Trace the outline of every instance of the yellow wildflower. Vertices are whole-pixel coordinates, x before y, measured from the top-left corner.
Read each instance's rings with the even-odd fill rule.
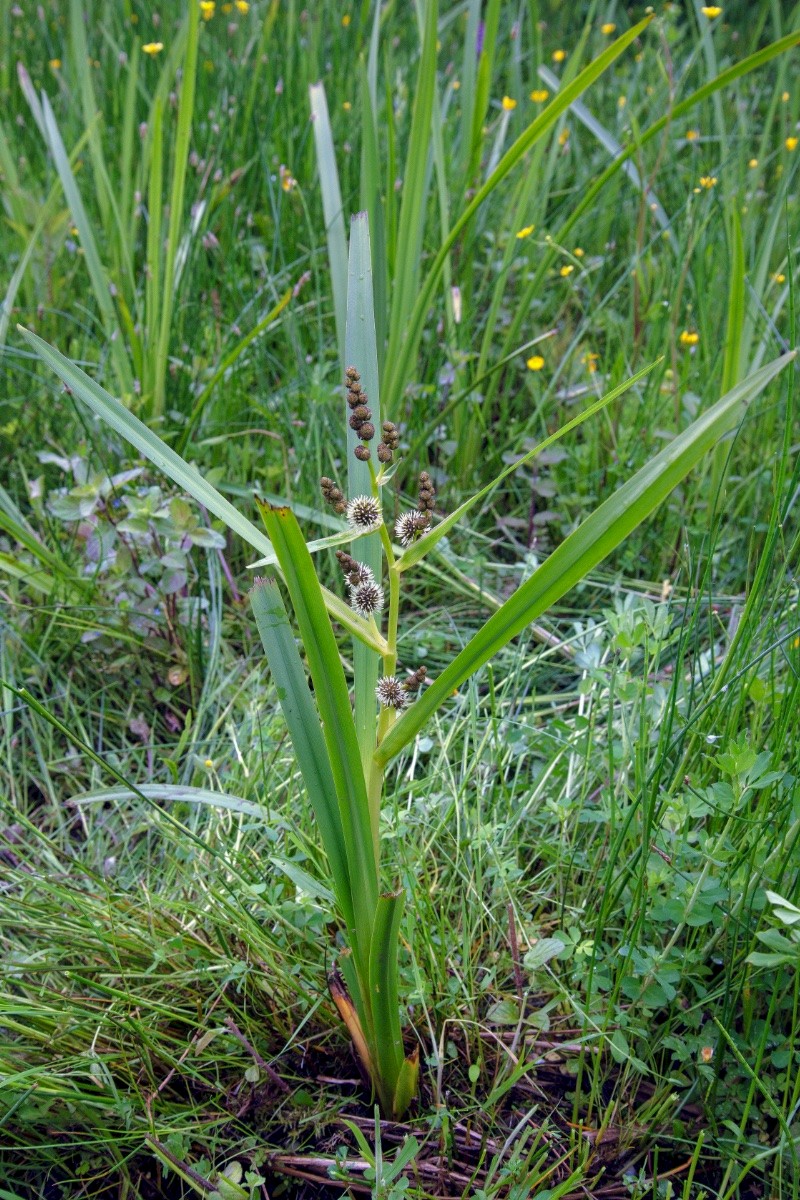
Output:
[[[680,344],[687,347],[697,345],[699,342],[699,334],[694,331],[683,330],[679,337]]]
[[[453,90],[455,91],[459,90],[461,85],[459,79],[454,79],[451,85]]]
[[[759,163],[757,158],[751,158],[748,163],[748,167],[751,169],[754,169],[758,167]]]
[[[221,4],[221,10],[223,14],[227,15],[231,13],[233,9],[233,4],[229,2]]]
[[[246,15],[249,10],[249,5],[248,0],[235,0],[235,6],[239,13]]]
[[[199,0],[202,19],[207,22],[211,20],[214,15],[215,9],[215,0]]]
[[[687,141],[697,140],[700,136],[699,131],[693,129],[686,131],[685,137]]]
[[[279,170],[279,175],[281,188],[287,193],[291,191],[297,186],[297,182],[289,170],[285,165],[281,164]]]
[[[718,180],[716,176],[702,176],[700,179],[700,186],[705,189],[711,189],[717,184]]]
[[[592,374],[597,371],[597,361],[599,358],[599,354],[595,352],[587,352],[582,358],[582,362],[586,367],[589,373]]]
[[[788,151],[794,151],[798,145],[798,137],[794,136],[786,137],[785,146]]]
[[[582,258],[586,252],[580,247],[576,247],[573,252],[573,255],[578,258]]]
[[[704,6],[701,10],[704,16],[710,19],[713,19],[720,16],[723,10],[720,6]]]
[[[350,101],[344,101],[342,106],[344,111],[350,111],[352,107],[352,105]]]
[[[542,370],[545,364],[544,358],[540,355],[534,355],[528,359],[526,364],[529,370],[536,372]]]
[[[59,70],[62,64],[60,58],[54,58],[49,61],[49,66],[54,70]]]
[[[776,283],[781,284],[785,282],[785,274],[777,272],[772,275],[772,278]]]
[[[620,95],[617,102],[619,108],[621,109],[625,107],[627,102],[626,96]]]
[[[535,89],[530,94],[530,99],[536,103],[544,103],[548,98],[550,92],[546,89]]]
[[[341,23],[344,28],[348,28],[351,23],[351,16],[349,13],[345,13],[341,19]]]
[[[142,48],[143,53],[152,56],[156,55],[163,50],[163,43],[159,42],[151,42],[143,45]]]
[[[518,231],[516,235],[517,239],[523,239],[528,237],[534,231],[535,225],[530,225],[524,227]]]
[[[214,768],[214,763],[212,759],[208,758],[203,762],[205,767],[210,770]]]
[[[784,103],[788,102],[790,98],[790,94],[788,91],[784,91],[781,96],[781,101]]]
[[[566,264],[561,267],[559,272],[561,276],[565,278],[569,276],[574,270],[574,265],[570,264]]]
[[[558,49],[553,52],[552,56],[552,60],[557,63],[561,63],[566,59],[567,55],[566,51],[562,49]]]
[[[569,128],[564,128],[559,135],[558,140],[560,146],[565,146],[568,140],[569,136]]]
[[[601,27],[601,33],[606,36],[609,36],[615,32],[616,28],[616,24],[612,22],[605,22]]]
[[[517,104],[516,100],[506,95],[502,100],[502,108],[506,111],[512,111],[516,108]]]

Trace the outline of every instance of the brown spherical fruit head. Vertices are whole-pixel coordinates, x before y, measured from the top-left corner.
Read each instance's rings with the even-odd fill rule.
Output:
[[[350,428],[356,431],[359,431],[364,422],[364,418],[358,417],[353,413],[349,419],[349,424]]]
[[[351,365],[346,368],[345,374],[348,381],[358,381],[360,378],[360,374],[357,369]]]
[[[360,404],[355,408],[353,410],[351,419],[357,419],[363,421],[367,421],[371,419],[371,410],[365,404]]]
[[[392,449],[383,442],[380,442],[377,447],[376,451],[378,460],[382,463],[386,464],[392,462]]]
[[[375,435],[375,427],[373,423],[369,421],[365,421],[360,425],[359,435],[362,441],[370,441]]]
[[[357,445],[354,450],[355,456],[359,461],[368,461],[370,457],[370,451],[368,447],[361,445]]]

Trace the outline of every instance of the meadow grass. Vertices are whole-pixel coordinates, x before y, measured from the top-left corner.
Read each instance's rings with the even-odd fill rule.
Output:
[[[254,493],[291,502],[310,539],[339,528],[319,502],[320,475],[346,476],[341,420],[344,305],[330,161],[336,162],[344,214],[367,210],[374,239],[381,403],[403,432],[397,495],[411,498],[420,467],[435,475],[443,515],[603,392],[656,362],[638,385],[487,496],[411,576],[399,636],[402,661],[427,663],[431,679],[582,518],[724,391],[795,344],[793,281],[797,212],[796,6],[728,4],[717,18],[695,5],[667,8],[471,211],[446,255],[447,236],[538,111],[631,25],[623,6],[499,5],[383,6],[217,5],[210,19],[171,2],[158,11],[130,4],[17,7],[2,0],[0,164],[3,180],[0,442],[0,676],[2,680],[0,882],[0,1194],[17,1197],[360,1194],[429,1196],[798,1197],[798,969],[748,963],[771,919],[765,888],[799,903],[797,461],[792,367],[751,404],[739,427],[602,566],[458,692],[402,754],[389,776],[381,826],[388,859],[409,897],[401,932],[401,993],[421,1064],[421,1095],[405,1126],[377,1122],[326,988],[334,947],[330,889],[313,819],[246,606],[253,550],[229,536],[226,550],[193,550],[180,620],[165,600],[144,626],[130,612],[139,593],[92,558],[78,522],[58,517],[56,490],[77,488],[71,456],[102,477],[141,463],[120,439],[68,398],[13,330],[32,327],[124,401],[252,518]],[[341,591],[332,554],[317,558],[322,583]],[[175,80],[197,59],[194,94]],[[166,484],[151,468],[131,486]]]

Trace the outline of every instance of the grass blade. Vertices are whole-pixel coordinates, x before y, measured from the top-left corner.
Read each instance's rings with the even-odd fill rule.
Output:
[[[757,372],[722,398],[606,500],[545,560],[532,577],[509,598],[417,701],[396,722],[375,753],[378,765],[387,764],[416,734],[451,693],[523,629],[568,592],[650,514],[720,438],[734,427],[744,404],[756,397],[797,355],[792,351]]]
[[[163,277],[164,291],[160,314],[160,326],[156,356],[152,411],[155,416],[161,416],[164,411],[166,374],[172,314],[176,287],[176,266],[183,214],[185,186],[194,103],[198,53],[200,10],[198,4],[193,3],[188,6],[188,33],[182,71],[176,136],[175,141],[166,254]]]
[[[437,253],[417,296],[416,302],[402,328],[395,322],[393,306],[392,328],[387,356],[387,374],[384,390],[386,411],[391,414],[398,405],[419,341],[426,316],[433,294],[448,255],[460,234],[480,207],[532,146],[550,131],[563,113],[595,80],[601,76],[636,38],[644,31],[652,18],[648,17],[629,30],[595,59],[570,83],[561,90],[547,107],[527,128],[505,154],[495,170],[481,187],[456,221]]]
[[[404,900],[403,893],[381,895],[378,899],[369,963],[369,989],[375,1040],[374,1055],[377,1069],[376,1082],[379,1087],[381,1103],[386,1113],[398,1117],[403,1114],[394,1113],[395,1094],[404,1056],[402,1035],[399,1020],[398,977],[398,952],[399,930]]]
[[[41,100],[41,112],[48,145],[51,152],[74,223],[77,228],[93,290],[106,335],[110,342],[110,352],[121,391],[126,398],[132,399],[134,394],[131,366],[125,348],[122,328],[119,322],[106,273],[101,262],[92,227],[87,214],[51,107],[47,96],[43,92]]]

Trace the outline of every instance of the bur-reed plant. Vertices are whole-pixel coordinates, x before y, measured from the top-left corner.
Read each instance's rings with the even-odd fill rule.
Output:
[[[435,59],[436,5],[426,5],[418,88],[413,107],[404,193],[395,225],[377,203],[369,124],[375,105],[373,64],[364,70],[364,201],[368,211],[353,218],[349,246],[345,248],[340,193],[329,171],[323,186],[337,328],[347,403],[347,479],[323,481],[327,501],[347,513],[351,527],[329,538],[307,541],[290,507],[262,505],[266,536],[125,406],[57,351],[27,330],[22,335],[76,396],[263,556],[256,567],[277,569],[291,601],[293,625],[276,579],[261,579],[251,591],[254,612],[326,855],[341,933],[331,991],[386,1115],[399,1118],[410,1104],[417,1086],[418,1056],[403,1041],[397,955],[404,896],[381,852],[381,803],[387,771],[451,695],[608,555],[737,424],[745,407],[792,361],[789,353],[734,383],[745,371],[729,354],[728,388],[720,399],[591,513],[486,622],[436,678],[428,682],[423,663],[398,663],[403,579],[469,511],[508,475],[639,382],[647,368],[604,396],[447,515],[438,510],[430,476],[420,472],[417,508],[405,510],[392,534],[384,517],[403,447],[401,431],[386,416],[397,415],[436,287],[448,271],[448,255],[460,237],[469,247],[471,226],[485,201],[556,125],[559,118],[644,29],[646,21],[626,33],[571,79],[505,154],[499,154],[485,182],[476,187],[475,134],[485,111],[491,40],[473,83],[460,215],[444,229],[441,247],[422,278],[421,239],[427,172],[422,169],[431,124],[436,129]],[[337,548],[343,573],[342,596],[324,589],[318,581],[312,554]],[[319,161],[332,163],[324,92],[311,90]],[[729,307],[729,333],[741,328],[742,263],[738,254]],[[152,412],[161,408],[165,310],[160,311]],[[345,675],[332,619],[354,638],[352,682]],[[789,47],[787,40],[738,65],[732,79]],[[198,398],[178,446],[184,446],[220,371]],[[634,153],[632,147],[620,152],[591,195]],[[727,79],[719,76],[685,105],[716,93]],[[567,231],[590,201],[585,196],[562,227]],[[370,241],[369,211],[386,261]],[[375,294],[391,297],[388,316],[382,300],[376,316]],[[536,286],[549,262],[547,254],[529,286]],[[155,109],[155,138],[160,137],[161,110]],[[294,637],[298,629],[306,663]],[[518,339],[513,321],[508,339]],[[434,157],[442,148],[434,136]]]

